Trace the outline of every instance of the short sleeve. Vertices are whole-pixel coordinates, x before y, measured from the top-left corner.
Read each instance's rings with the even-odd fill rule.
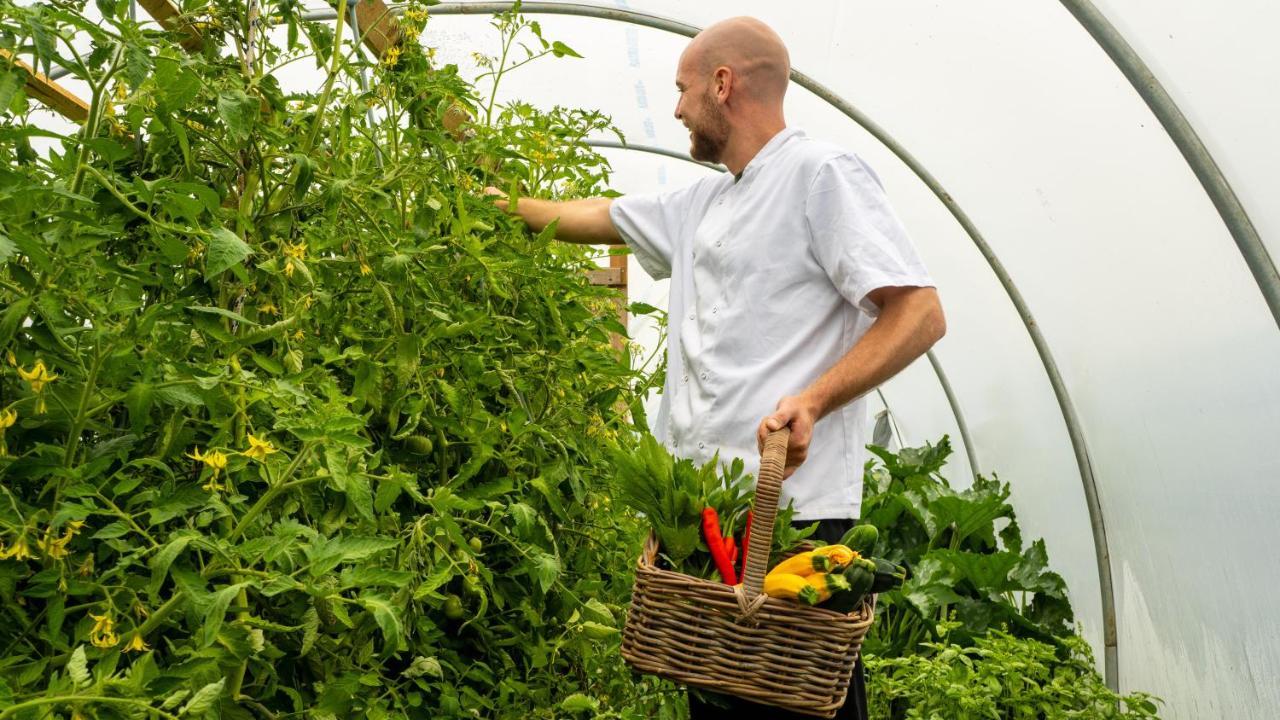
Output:
[[[629,195],[614,199],[609,211],[611,221],[646,272],[655,279],[669,278],[681,228],[685,225],[692,208],[695,185],[667,192]]]
[[[890,205],[878,178],[859,157],[845,153],[823,163],[813,180],[806,199],[805,215],[812,237],[814,255],[842,296],[859,309],[874,316],[880,311],[866,296],[878,288],[892,286],[930,287],[934,284],[909,237]]]

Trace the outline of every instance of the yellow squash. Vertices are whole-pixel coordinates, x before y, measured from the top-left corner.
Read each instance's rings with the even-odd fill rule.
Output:
[[[771,597],[784,599],[797,600],[810,604],[816,604],[819,593],[817,589],[808,583],[805,577],[792,574],[774,572],[769,574],[764,581],[764,592]]]
[[[800,553],[784,560],[777,565],[769,572],[770,576],[774,574],[805,576],[818,572],[825,572],[831,569],[832,561],[827,556],[816,551],[809,551]]]
[[[858,553],[843,545],[828,545],[816,549],[812,552],[821,556],[827,557],[832,565],[831,570],[847,567],[852,562],[860,557]]]
[[[828,599],[836,592],[849,589],[850,585],[841,572],[833,572],[829,573],[817,573],[804,578],[807,585],[812,588],[815,592],[801,599],[809,604],[816,605]]]

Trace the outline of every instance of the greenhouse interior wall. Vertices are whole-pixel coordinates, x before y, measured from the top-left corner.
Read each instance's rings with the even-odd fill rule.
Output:
[[[1153,112],[1081,24],[1059,2],[701,2],[619,0],[602,6],[663,16],[701,27],[732,15],[753,15],[774,26],[790,49],[792,64],[871,117],[924,165],[972,220],[1010,275],[1052,352],[1080,421],[1105,527],[1114,587],[1119,689],[1150,691],[1164,699],[1163,718],[1280,718],[1280,566],[1273,553],[1280,540],[1280,330],[1240,250],[1201,184]],[[978,467],[970,468],[953,412],[931,367],[923,358],[883,386],[876,408],[887,405],[903,444],[916,446],[949,435],[958,448],[945,474],[960,487],[977,471],[1009,482],[1025,536],[1045,537],[1053,564],[1067,582],[1081,632],[1104,663],[1103,611],[1096,548],[1079,465],[1061,408],[1024,322],[984,256],[935,194],[884,144],[821,99],[793,84],[787,96],[787,124],[858,152],[875,169],[937,283],[947,317],[948,335],[934,348],[967,422]],[[1189,0],[1098,0],[1097,7],[1142,57],[1201,138],[1245,208],[1272,258],[1280,254],[1280,135],[1279,4],[1258,0],[1206,3]],[[603,19],[547,14],[538,18],[548,37],[565,38],[584,58],[530,64],[503,86],[499,97],[608,112],[629,141],[686,154],[686,131],[673,117],[675,64],[688,39],[674,33]],[[682,186],[715,171],[673,157],[607,148],[616,190],[637,194]],[[487,16],[433,16],[421,40],[470,75],[476,72],[471,50],[497,42]],[[665,307],[667,282],[654,282],[631,260],[630,299]],[[652,352],[659,337],[650,318],[639,318],[630,326],[637,343]],[[285,84],[312,82],[300,68]]]
[[[1280,572],[1270,550],[1280,539],[1280,444],[1280,332],[1227,228],[1162,125],[1097,43],[1060,3],[632,2],[610,4],[703,27],[731,15],[754,15],[773,26],[788,45],[793,64],[866,113],[918,158],[967,212],[1012,276],[1052,349],[1080,415],[1106,524],[1115,586],[1120,689],[1146,689],[1166,699],[1163,715],[1172,718],[1274,718],[1280,713],[1280,626],[1273,603]],[[1015,506],[1028,536],[1045,536],[1053,563],[1066,578],[1079,623],[1102,663],[1103,645],[1098,567],[1080,475],[1063,417],[1026,328],[988,264],[937,198],[898,158],[848,118],[794,83],[787,97],[788,124],[856,151],[874,168],[937,281],[948,319],[948,334],[935,349],[967,419],[981,471],[1012,483]],[[1162,81],[1221,166],[1274,257],[1280,250],[1280,205],[1265,201],[1280,189],[1273,170],[1280,161],[1280,96],[1263,89],[1280,87],[1280,49],[1267,35],[1280,21],[1280,5],[1258,2],[1215,4],[1145,1],[1096,3]],[[687,153],[686,131],[673,117],[675,64],[688,39],[672,33],[597,18],[539,16],[549,36],[571,38],[584,59],[530,66],[504,92],[538,104],[595,107],[609,113],[629,141]],[[906,445],[959,437],[953,414],[927,362],[921,359],[882,388]],[[686,184],[714,171],[657,155],[609,149],[616,190],[647,193]],[[486,17],[438,17],[424,39],[463,68],[470,62],[467,49],[493,43]],[[667,281],[652,282],[633,259],[629,269],[631,298],[664,307]],[[947,476],[960,485],[971,475],[964,452],[955,452]],[[650,321],[638,319],[631,330],[642,345],[657,340]]]

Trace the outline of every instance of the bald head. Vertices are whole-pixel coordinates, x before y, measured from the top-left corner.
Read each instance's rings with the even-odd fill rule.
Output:
[[[711,25],[698,34],[686,49],[681,64],[688,63],[691,69],[703,75],[714,73],[719,67],[727,67],[732,71],[734,92],[744,94],[749,99],[767,105],[781,105],[788,83],[790,71],[789,54],[779,35],[765,23],[750,17],[735,17]]]

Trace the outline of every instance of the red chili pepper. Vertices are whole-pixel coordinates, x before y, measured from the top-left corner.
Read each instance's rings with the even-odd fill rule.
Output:
[[[731,536],[726,536],[724,539],[724,545],[730,561],[731,566],[736,567],[739,554],[739,549],[736,544],[736,540]]]
[[[726,550],[719,526],[717,511],[711,507],[705,507],[702,512],[703,522],[703,534],[717,568],[725,583],[731,585],[737,584],[737,580],[733,565]]]
[[[748,510],[745,526],[741,551],[742,560],[741,569],[742,575],[745,575],[745,568],[747,559],[753,514],[751,510]]]

